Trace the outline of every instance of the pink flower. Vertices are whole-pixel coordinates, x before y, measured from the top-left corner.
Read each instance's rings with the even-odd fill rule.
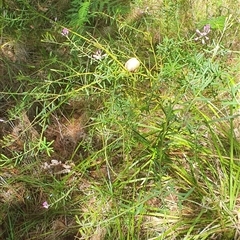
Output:
[[[42,203],[43,208],[48,209],[50,205],[47,203],[47,201],[45,201],[44,203],[43,201],[43,205]]]
[[[101,60],[108,55],[106,54],[102,54],[102,52],[99,48],[92,56],[93,58],[97,60]]]
[[[63,28],[61,34],[64,36],[68,36],[69,32],[70,31],[66,28]]]
[[[203,29],[202,33],[199,29],[196,29],[196,34],[197,32],[198,37],[195,38],[195,41],[200,40],[201,40],[202,44],[205,44],[205,41],[210,39],[209,38],[207,35],[210,33],[211,29],[210,24],[206,24],[203,28]]]

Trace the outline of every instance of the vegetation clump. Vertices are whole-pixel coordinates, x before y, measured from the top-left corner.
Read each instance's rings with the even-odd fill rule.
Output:
[[[35,239],[87,239],[91,240],[120,239],[239,239],[239,199],[240,161],[239,100],[239,11],[237,1],[197,1],[179,0],[161,1],[129,0],[80,1],[74,0],[54,1],[5,0],[0,2],[1,9],[0,116],[0,239],[18,240]],[[134,66],[129,66],[129,60],[134,60]]]

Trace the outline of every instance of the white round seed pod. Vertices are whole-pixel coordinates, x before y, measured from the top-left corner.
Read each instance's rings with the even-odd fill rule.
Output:
[[[135,72],[140,65],[140,63],[138,59],[136,58],[131,58],[125,63],[125,67],[127,71],[131,72]]]

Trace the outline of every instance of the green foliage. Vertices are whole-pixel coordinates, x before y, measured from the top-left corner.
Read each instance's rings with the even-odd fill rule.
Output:
[[[69,18],[71,19],[70,23],[72,26],[76,26],[76,27],[80,28],[84,26],[84,24],[88,22],[91,14],[89,13],[89,9],[91,2],[89,1],[78,1],[76,0],[71,2],[72,7],[69,11]]]
[[[240,172],[239,167],[239,78],[238,49],[228,47],[233,45],[231,38],[239,39],[238,19],[230,15],[218,16],[218,12],[213,9],[210,18],[195,1],[135,1],[130,5],[129,1],[69,1],[70,7],[65,16],[54,21],[55,11],[45,2],[47,11],[43,11],[43,5],[34,1],[32,7],[28,0],[12,2],[7,1],[6,18],[2,17],[1,56],[2,78],[0,118],[0,205],[0,238],[5,239],[140,239],[239,239],[238,225],[239,189]],[[206,45],[195,39],[194,30],[210,23],[211,28]],[[128,72],[123,65],[131,57],[139,58],[140,66],[136,72]],[[101,29],[114,27],[114,33],[101,34]],[[32,31],[23,40],[23,30],[29,29],[30,23]],[[20,49],[26,49],[25,59],[19,55]],[[16,38],[11,32],[10,27],[21,34]],[[191,8],[197,12],[196,16],[191,15]],[[17,6],[18,15],[12,11]],[[213,6],[207,2],[209,9]],[[61,35],[63,29],[68,30]]]
[[[71,8],[68,10],[69,14],[68,16],[70,20],[70,25],[76,27],[81,30],[86,24],[89,26],[94,24],[99,21],[106,19],[106,16],[114,17],[117,14],[121,14],[125,13],[129,10],[128,7],[129,3],[126,1],[122,2],[118,0],[110,1],[111,0],[95,1],[74,0],[72,1],[71,2]]]

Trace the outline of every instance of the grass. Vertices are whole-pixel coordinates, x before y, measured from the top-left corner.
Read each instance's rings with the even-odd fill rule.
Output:
[[[239,239],[239,182],[240,178],[239,161],[239,48],[238,5],[235,1],[199,2],[183,1],[134,1],[125,3],[114,1],[114,8],[105,7],[104,3],[85,3],[87,10],[79,6],[77,1],[65,1],[56,8],[56,1],[38,3],[25,0],[14,3],[8,1],[2,2],[1,31],[1,62],[2,84],[0,88],[0,182],[1,186],[0,239],[88,239],[92,240],[115,239]],[[127,72],[123,64],[131,57],[137,57],[141,64],[137,72]],[[210,24],[212,30],[206,37],[195,41],[197,27],[202,33],[205,24]],[[60,33],[65,27],[70,32],[64,36]],[[201,43],[204,38],[207,44]]]

